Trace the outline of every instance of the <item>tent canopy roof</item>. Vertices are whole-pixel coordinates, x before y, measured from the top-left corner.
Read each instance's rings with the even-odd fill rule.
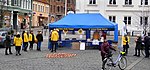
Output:
[[[101,14],[97,13],[93,14],[95,13],[91,14],[86,14],[88,13],[84,14],[83,13],[81,14],[69,14],[60,20],[51,24],[49,24],[49,28],[83,28],[87,29],[92,28],[115,28],[115,27],[117,24],[110,21],[103,17]]]

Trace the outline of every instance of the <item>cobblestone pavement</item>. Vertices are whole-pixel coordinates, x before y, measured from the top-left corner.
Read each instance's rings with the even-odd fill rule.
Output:
[[[4,55],[4,50],[6,49],[2,48],[0,50],[0,70],[101,70],[101,65],[102,65],[100,53],[98,50],[87,50],[83,51],[77,50],[72,50],[68,48],[59,48],[57,51],[57,53],[61,52],[65,53],[63,52],[69,53],[73,53],[77,54],[77,56],[69,58],[46,58],[46,54],[52,53],[47,49],[47,40],[46,38],[42,44],[42,51],[39,51],[41,52],[34,50],[36,49],[36,45],[34,45],[34,49],[33,51],[29,51],[27,52],[21,51],[22,56],[15,56],[15,51],[14,47],[12,47],[13,53],[13,55],[7,55],[9,56]],[[138,57],[133,57],[134,49],[135,44],[133,44],[134,42],[132,37],[130,47],[129,49],[129,53],[127,57],[128,61],[128,66],[132,65],[135,61],[139,59]],[[149,59],[144,59],[136,65],[130,70],[149,70],[149,67],[150,63]],[[117,54],[116,54],[112,57],[114,57],[114,61],[117,56]],[[113,69],[115,70],[119,70],[119,68],[117,67]],[[142,58],[143,58],[143,56],[139,57]]]

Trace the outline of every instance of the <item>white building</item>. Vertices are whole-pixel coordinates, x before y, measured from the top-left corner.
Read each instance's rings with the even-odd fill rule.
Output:
[[[141,31],[143,30],[143,26],[140,24],[144,23],[148,24],[149,23],[150,5],[150,0],[76,0],[76,13],[100,13],[106,18],[113,22],[118,23],[119,29],[120,30],[121,30],[124,23],[124,21],[126,25],[127,24],[128,33],[129,32],[131,32],[131,34],[133,30],[135,34],[137,31]],[[143,18],[143,22],[142,20],[142,16],[146,18]]]

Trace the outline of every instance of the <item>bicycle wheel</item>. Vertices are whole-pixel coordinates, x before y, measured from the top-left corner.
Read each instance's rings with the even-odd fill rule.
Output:
[[[122,57],[119,62],[119,68],[122,70],[124,70],[127,66],[127,59],[126,58],[122,56]]]
[[[107,59],[106,63],[105,68],[104,70],[111,70],[112,68],[112,63],[111,59]]]

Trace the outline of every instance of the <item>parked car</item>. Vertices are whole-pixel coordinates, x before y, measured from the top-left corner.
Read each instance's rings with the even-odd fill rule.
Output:
[[[6,36],[8,32],[6,31],[0,31],[0,48],[3,48],[4,47],[4,43]],[[13,36],[11,36],[11,45],[13,45]]]

